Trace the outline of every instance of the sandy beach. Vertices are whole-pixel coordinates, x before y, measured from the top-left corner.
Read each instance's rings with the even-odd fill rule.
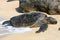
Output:
[[[58,29],[60,26],[60,15],[49,15],[57,19],[58,23],[55,25],[48,24],[50,25],[48,25],[48,29],[44,32],[43,32],[36,34],[35,31],[39,29],[37,28],[32,28],[32,31],[26,33],[20,34],[13,34],[0,36],[0,40],[60,40],[60,31]],[[7,2],[7,0],[0,0],[0,17],[5,17],[5,19],[9,19],[14,16],[21,14],[17,12],[16,11],[17,6],[18,8],[19,2],[17,1]],[[0,20],[2,20],[1,18]],[[0,26],[1,28],[1,24]]]

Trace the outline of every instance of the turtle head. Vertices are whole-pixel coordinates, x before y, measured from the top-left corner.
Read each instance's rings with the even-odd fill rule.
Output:
[[[57,24],[57,20],[56,19],[52,17],[48,17],[47,20],[48,20],[48,24]]]

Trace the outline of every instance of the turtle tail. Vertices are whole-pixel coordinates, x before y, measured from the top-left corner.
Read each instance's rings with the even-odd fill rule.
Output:
[[[8,21],[4,21],[2,24],[2,25],[9,24],[10,24],[10,23],[9,19]]]

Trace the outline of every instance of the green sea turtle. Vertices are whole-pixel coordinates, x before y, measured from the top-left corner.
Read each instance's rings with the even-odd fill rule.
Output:
[[[47,30],[48,26],[48,24],[57,24],[57,20],[56,19],[52,17],[48,17],[47,15],[42,12],[31,12],[29,13],[24,13],[24,14],[12,17],[10,20],[6,21],[3,22],[2,25],[6,25],[4,24],[10,25],[14,27],[23,27],[21,26],[28,27],[26,26],[35,27],[40,27],[38,31],[36,31],[36,33],[43,32],[46,30]]]
[[[25,12],[38,11],[45,12],[45,13],[53,15],[54,14],[60,14],[60,0],[19,0],[19,6],[16,10],[19,12],[25,13],[23,12]]]

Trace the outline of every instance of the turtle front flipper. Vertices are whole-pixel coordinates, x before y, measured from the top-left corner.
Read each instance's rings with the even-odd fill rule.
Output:
[[[42,24],[39,29],[39,30],[35,32],[38,33],[46,31],[48,27],[48,24]]]

